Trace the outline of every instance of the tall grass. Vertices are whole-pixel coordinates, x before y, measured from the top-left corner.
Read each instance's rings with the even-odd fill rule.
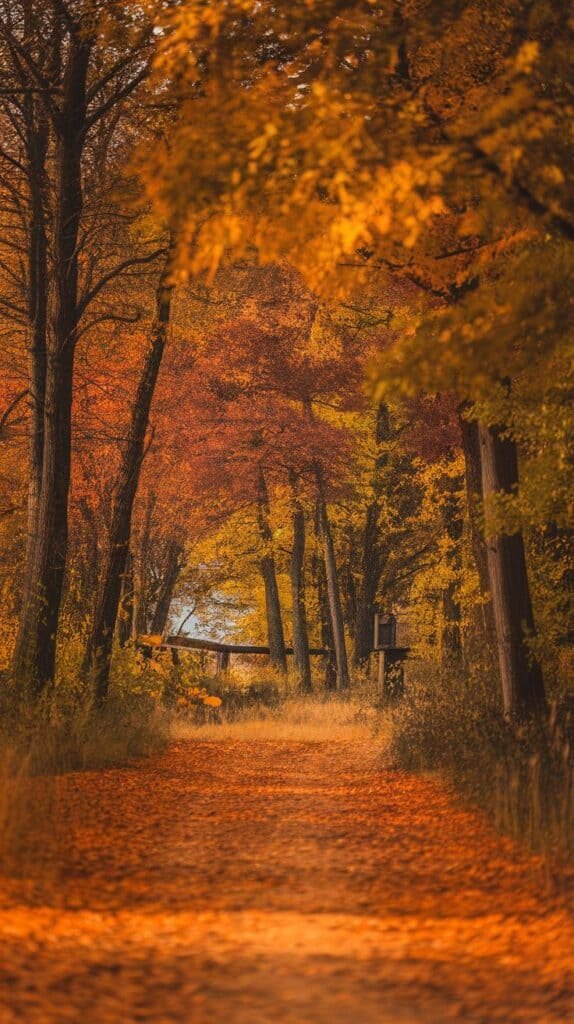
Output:
[[[526,843],[534,850],[569,859],[574,858],[574,800],[573,715],[566,702],[554,704],[544,721],[513,727],[505,723],[496,697],[487,680],[473,681],[447,674],[437,677],[435,673],[422,674],[412,681],[402,703],[391,711],[391,753],[396,763],[406,768],[418,770],[439,769],[465,798],[483,808],[493,819],[499,829]]]
[[[288,695],[278,703],[261,700],[247,700],[240,709],[232,705],[231,713],[225,699],[225,689],[223,689],[223,703],[220,713],[211,717],[189,716],[172,719],[171,734],[174,739],[188,739],[196,741],[231,739],[270,740],[290,742],[346,742],[360,744],[381,756],[381,734],[386,724],[370,701],[355,699],[348,700],[329,696],[302,696],[295,693]]]
[[[43,858],[43,846],[54,846],[60,824],[56,806],[59,775],[74,770],[99,769],[122,765],[160,750],[168,741],[169,712],[147,693],[135,693],[127,680],[116,675],[109,698],[104,707],[97,708],[77,681],[64,678],[33,706],[23,700],[14,687],[5,679],[0,687],[0,865],[5,872],[25,874],[27,865],[34,865],[35,877]]]

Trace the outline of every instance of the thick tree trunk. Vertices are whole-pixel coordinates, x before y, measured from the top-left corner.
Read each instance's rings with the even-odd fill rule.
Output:
[[[263,545],[263,553],[259,562],[262,579],[264,584],[267,624],[268,642],[271,664],[281,672],[286,674],[287,668],[287,662],[275,562],[273,551],[273,538],[270,523],[270,513],[269,498],[263,468],[259,468],[257,491],[257,519],[259,531]]]
[[[132,408],[131,420],[122,455],[114,492],[108,550],[102,572],[93,625],[87,648],[84,667],[93,684],[96,702],[103,703],[108,693],[112,649],[123,578],[130,541],[132,512],[139,480],[151,405],[167,337],[173,287],[169,279],[170,261],[168,256],[158,287],[156,299],[156,316],[146,357]]]
[[[29,393],[30,403],[28,513],[25,582],[30,583],[37,536],[43,461],[45,400],[47,363],[48,283],[48,247],[46,231],[45,199],[46,189],[46,158],[48,139],[48,127],[43,117],[37,122],[32,97],[26,101],[28,126],[27,139],[27,151],[30,200],[30,213],[28,267],[28,313],[30,329],[29,364]]]
[[[294,669],[300,688],[305,692],[312,692],[312,683],[309,648],[306,608],[304,564],[305,560],[305,518],[304,511],[297,497],[295,490],[295,481],[292,479],[293,495],[293,543],[290,566],[290,570],[292,601],[292,616]]]
[[[479,579],[480,589],[483,596],[489,595],[489,581],[486,543],[480,525],[482,510],[482,482],[479,427],[477,420],[468,421],[461,416],[460,422],[462,434],[463,450],[465,462],[465,478],[467,505],[470,524],[473,552]]]
[[[496,634],[490,588],[487,548],[481,523],[483,498],[480,443],[478,422],[461,416],[460,421],[465,467],[465,480],[467,507],[473,553],[478,576],[480,591],[483,602],[481,606],[482,625],[489,657],[488,662],[493,669],[497,665],[496,648]]]
[[[45,437],[41,494],[38,516],[38,528],[30,581],[27,587],[13,667],[14,675],[32,697],[38,697],[50,681],[54,679],[56,648],[56,639],[67,555],[68,539],[67,509],[70,477],[72,388],[74,351],[71,346],[60,358],[49,354],[46,398]]]
[[[318,492],[317,509],[317,520],[320,534],[323,545],[326,581],[337,673],[336,680],[336,688],[340,691],[348,690],[350,684],[342,607],[334,545],[324,492],[324,486],[320,467],[316,464],[315,471]]]
[[[29,212],[26,227],[27,262],[28,360],[29,433],[28,484],[28,510],[25,565],[21,606],[25,606],[29,598],[37,535],[43,459],[44,435],[44,414],[47,362],[48,288],[48,244],[46,226],[46,206],[48,190],[46,167],[49,127],[45,106],[31,90],[23,96],[21,108],[24,130]],[[29,37],[33,32],[32,8],[24,4],[24,36]]]
[[[64,92],[61,116],[58,121],[56,153],[56,209],[54,233],[54,283],[55,293],[53,335],[47,357],[41,491],[37,517],[37,540],[28,577],[12,671],[18,681],[32,697],[38,697],[54,677],[57,632],[68,548],[68,500],[71,465],[71,422],[73,371],[78,323],[78,236],[83,204],[81,166],[85,137],[86,107],[86,83],[91,43],[88,38],[71,40],[64,81]]]
[[[179,540],[174,539],[169,543],[167,556],[165,573],[162,580],[151,624],[150,631],[152,635],[163,635],[167,625],[171,603],[181,568],[182,545]]]
[[[500,676],[505,717],[513,719],[541,711],[545,705],[544,683],[540,666],[528,650],[526,636],[534,634],[534,622],[522,532],[518,531],[511,535],[496,533],[487,537],[487,560],[497,645]],[[500,429],[479,425],[482,487],[487,510],[489,500],[499,494],[512,493],[518,485],[518,460],[515,442],[502,436]]]

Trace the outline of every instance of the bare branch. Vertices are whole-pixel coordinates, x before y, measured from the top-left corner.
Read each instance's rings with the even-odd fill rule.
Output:
[[[167,247],[162,247],[144,256],[127,259],[118,265],[102,277],[82,298],[79,304],[79,315],[81,316],[86,309],[102,290],[112,281],[133,266],[149,264],[167,253]]]
[[[149,41],[151,32],[147,31],[142,37],[139,42],[131,49],[129,53],[119,59],[110,67],[106,73],[91,86],[87,93],[87,104],[89,105],[98,94],[107,85],[132,63],[138,51],[142,50]]]
[[[28,394],[28,389],[25,389],[14,397],[0,416],[0,438],[7,427],[10,416]]]
[[[86,127],[86,132],[94,125],[110,110],[123,100],[130,96],[137,87],[148,76],[152,62],[147,61],[138,74],[125,85],[115,92],[105,101],[87,118]]]

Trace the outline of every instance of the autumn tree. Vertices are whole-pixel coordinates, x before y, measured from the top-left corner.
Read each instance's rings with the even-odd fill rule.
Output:
[[[474,401],[487,445],[506,466],[497,476],[486,473],[496,502],[518,489],[516,452],[499,449],[497,439],[510,428],[498,413],[490,420],[477,399],[498,394],[500,382],[515,376],[526,351],[516,281],[507,292],[503,318],[515,345],[503,343],[504,359],[497,378],[494,359],[486,375],[471,359],[472,373],[452,373],[464,363],[472,339],[486,338],[499,310],[492,287],[509,246],[521,257],[526,280],[535,280],[538,244],[548,235],[547,243],[571,265],[572,214],[565,171],[564,122],[572,102],[564,85],[571,55],[568,14],[541,2],[515,2],[502,15],[471,0],[445,5],[430,3],[415,13],[406,2],[379,6],[358,2],[342,9],[336,0],[319,8],[300,3],[283,12],[270,4],[230,4],[208,19],[200,4],[188,0],[166,34],[160,66],[163,74],[176,57],[188,61],[188,79],[204,74],[202,99],[183,105],[176,162],[154,153],[149,193],[191,229],[208,203],[213,211],[190,261],[182,252],[182,262],[209,273],[226,249],[255,244],[265,259],[281,248],[316,283],[325,282],[350,255],[411,278],[453,312],[457,326],[442,340],[439,390],[456,390],[461,401]],[[500,543],[490,560],[489,587],[501,627],[496,634],[502,664],[507,632],[523,653],[520,672],[502,684],[507,715],[539,709],[544,701],[540,672],[526,651],[526,632],[533,632],[530,615],[524,623],[510,608],[529,610],[529,583],[523,558],[513,563],[521,572],[510,574]],[[418,331],[402,366],[403,380],[411,387],[428,387],[421,369],[437,358]],[[473,327],[463,325],[473,301],[478,315]],[[486,351],[502,342],[496,321]],[[550,352],[557,336],[553,328],[545,330]],[[196,180],[212,183],[193,195]],[[508,603],[502,593],[509,588],[516,597]],[[548,304],[551,270],[544,279]]]
[[[130,544],[132,515],[144,453],[151,406],[167,338],[173,287],[170,277],[171,269],[169,252],[157,286],[156,307],[149,345],[132,407],[127,435],[122,449],[120,465],[114,487],[111,520],[107,545],[107,558],[101,572],[93,624],[86,651],[85,668],[92,681],[97,701],[102,702],[107,695],[113,642]],[[165,625],[170,596],[169,591],[161,602],[159,615],[157,607],[154,616]],[[177,555],[169,571],[170,578],[177,570]],[[167,611],[162,607],[167,603]]]
[[[93,194],[86,201],[86,186],[99,184],[103,170],[119,156],[113,147],[131,100],[147,76],[153,38],[152,25],[142,12],[105,11],[99,3],[56,2],[44,5],[26,0],[4,5],[0,22],[0,41],[6,84],[3,96],[6,113],[15,130],[10,142],[19,149],[8,153],[21,175],[19,185],[25,197],[22,236],[28,259],[22,289],[28,297],[31,367],[31,454],[28,559],[19,636],[14,657],[14,675],[29,693],[37,696],[54,675],[56,642],[68,547],[68,502],[71,472],[71,426],[75,353],[88,313],[107,288],[128,266],[151,258],[150,247],[118,262],[116,245],[100,251],[92,213],[98,205]],[[109,209],[99,191],[100,227]]]

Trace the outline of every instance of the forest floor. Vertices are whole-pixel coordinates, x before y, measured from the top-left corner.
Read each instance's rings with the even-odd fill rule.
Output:
[[[560,896],[545,894],[543,865],[498,836],[480,814],[463,809],[439,780],[392,771],[367,730],[323,736],[247,733],[210,729],[202,740],[180,739],[155,759],[125,768],[77,773],[29,782],[26,834],[13,835],[13,854],[0,881],[0,1024],[129,1024],[133,1022],[215,1024],[384,1024],[451,1021],[550,1024],[574,1019],[574,920]]]

